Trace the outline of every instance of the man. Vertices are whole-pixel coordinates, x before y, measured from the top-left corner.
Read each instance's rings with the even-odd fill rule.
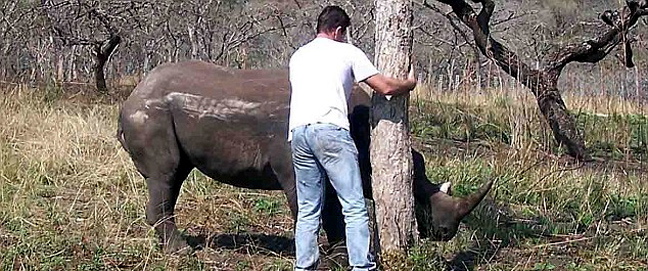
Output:
[[[316,38],[296,51],[291,58],[289,66],[291,87],[291,95],[288,139],[291,143],[294,170],[296,175],[296,184],[298,204],[298,213],[295,232],[296,254],[295,270],[315,270],[319,261],[318,236],[325,183],[327,176],[336,191],[341,204],[346,226],[346,238],[350,266],[355,270],[375,270],[376,265],[369,251],[370,241],[367,210],[365,205],[358,161],[358,152],[349,132],[348,109],[347,105],[354,82],[365,82],[377,92],[386,95],[398,95],[412,90],[417,85],[412,72],[407,80],[401,80],[381,75],[360,49],[344,42],[346,31],[350,24],[350,18],[339,6],[327,6],[318,17]]]

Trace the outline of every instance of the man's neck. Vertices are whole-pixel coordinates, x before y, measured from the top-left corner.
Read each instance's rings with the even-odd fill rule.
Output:
[[[325,33],[321,33],[317,34],[316,38],[325,38],[331,40],[336,41],[332,35]]]

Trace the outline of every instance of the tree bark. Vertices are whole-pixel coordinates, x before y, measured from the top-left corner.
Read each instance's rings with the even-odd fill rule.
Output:
[[[118,36],[111,36],[107,41],[105,45],[101,44],[95,45],[95,78],[97,90],[102,93],[106,93],[108,90],[105,79],[104,69],[105,65],[109,58],[112,53],[120,42],[121,38]]]
[[[413,178],[413,167],[408,115],[409,94],[397,96],[388,99],[382,95],[375,93],[372,97],[372,121],[371,144],[372,188],[373,197],[375,202],[376,222],[380,255],[395,253],[401,254],[407,252],[408,248],[418,241],[418,235],[414,209],[414,200],[412,192]],[[385,75],[401,78],[405,78],[408,72],[412,47],[412,12],[413,4],[411,0],[376,0],[376,42],[375,61],[378,68]]]

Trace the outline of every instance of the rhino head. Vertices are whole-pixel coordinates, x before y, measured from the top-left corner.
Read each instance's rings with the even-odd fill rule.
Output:
[[[413,189],[415,200],[416,217],[419,233],[422,238],[429,238],[433,240],[444,241],[450,240],[456,235],[461,220],[469,214],[481,201],[489,191],[493,183],[492,181],[485,183],[475,192],[467,197],[461,198],[451,196],[449,183],[442,185],[434,185],[426,176],[426,168],[423,154],[412,148],[414,179]],[[359,151],[359,159],[361,171],[365,183],[367,198],[372,198],[371,191],[371,168],[369,152],[371,128],[369,124],[370,110],[370,99],[363,91],[356,91],[352,97],[353,110],[350,118],[352,135]]]
[[[425,167],[423,158],[420,153],[413,151],[413,156],[415,173],[414,178],[414,190],[416,205],[416,216],[420,237],[438,241],[447,241],[453,238],[456,234],[461,220],[465,217],[479,204],[489,191],[494,181],[489,181],[483,185],[474,193],[462,198],[454,197],[451,194],[450,183],[445,183],[441,185],[433,185],[427,178],[425,174]]]

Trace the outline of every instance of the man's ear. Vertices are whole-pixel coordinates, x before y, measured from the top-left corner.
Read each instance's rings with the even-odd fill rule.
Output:
[[[335,29],[335,33],[336,39],[341,40],[343,40],[345,37],[344,29],[340,26],[339,26]]]

